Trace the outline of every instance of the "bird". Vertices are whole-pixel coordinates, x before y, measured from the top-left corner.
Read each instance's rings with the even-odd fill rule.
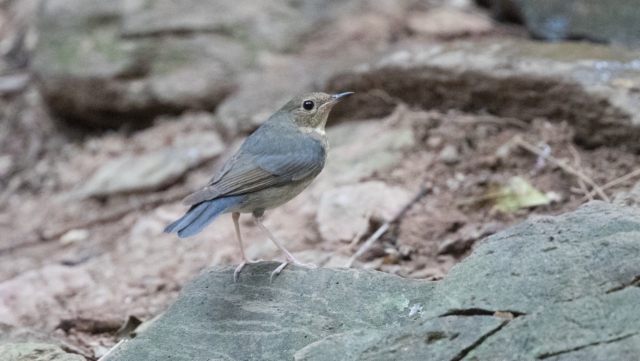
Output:
[[[271,280],[289,264],[313,268],[317,266],[299,262],[263,224],[262,219],[265,211],[281,206],[301,193],[323,169],[329,147],[325,126],[331,109],[338,103],[354,93],[346,92],[331,95],[319,91],[298,96],[289,101],[248,137],[235,154],[231,156],[205,187],[187,196],[182,203],[190,207],[183,216],[165,228],[164,233],[177,233],[178,237],[183,238],[198,234],[215,219],[222,214],[231,213],[241,254],[241,262],[234,271],[234,283],[242,269],[247,265],[262,260],[251,260],[246,257],[239,225],[240,213],[251,213],[255,224],[279,249],[285,256],[285,260],[271,274]]]

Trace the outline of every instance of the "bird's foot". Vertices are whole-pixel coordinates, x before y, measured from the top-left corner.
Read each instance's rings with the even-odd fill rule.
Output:
[[[291,264],[292,264],[303,267],[312,268],[317,268],[315,264],[309,263],[307,264],[299,262],[299,261],[292,257],[287,257],[285,261],[272,272],[270,278],[270,282],[272,282],[274,276],[278,274],[284,269],[286,265]]]
[[[238,273],[248,264],[251,264],[261,262],[264,260],[260,259],[256,260],[252,260],[245,258],[243,258],[242,262],[237,266],[234,272],[234,283],[236,283]]]

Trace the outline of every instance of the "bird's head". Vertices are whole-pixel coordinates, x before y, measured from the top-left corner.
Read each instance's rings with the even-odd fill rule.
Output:
[[[316,131],[324,134],[324,128],[328,118],[329,113],[333,106],[354,92],[348,92],[332,95],[320,92],[315,92],[302,95],[293,99],[280,109],[280,112],[285,112],[291,115],[294,122],[302,131]]]

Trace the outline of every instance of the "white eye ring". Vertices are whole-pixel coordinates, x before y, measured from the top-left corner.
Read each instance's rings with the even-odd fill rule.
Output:
[[[310,100],[303,101],[302,108],[308,111],[311,111],[314,107],[315,106],[314,102]]]

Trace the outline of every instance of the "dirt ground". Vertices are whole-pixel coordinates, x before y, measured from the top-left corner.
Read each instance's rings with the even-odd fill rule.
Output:
[[[63,340],[67,348],[91,358],[113,345],[122,334],[120,328],[126,321],[149,320],[161,313],[176,297],[182,285],[203,269],[215,265],[236,264],[239,257],[232,224],[226,215],[217,220],[200,235],[188,240],[162,234],[162,229],[184,211],[178,200],[205,182],[224,155],[195,169],[177,183],[160,192],[78,200],[73,198],[74,185],[107,160],[142,146],[151,149],[161,147],[177,133],[205,131],[211,126],[197,117],[184,116],[178,121],[168,121],[128,137],[115,133],[77,144],[69,144],[62,157],[42,161],[37,165],[44,174],[40,188],[33,188],[34,180],[23,180],[18,190],[7,198],[1,222],[3,235],[0,255],[0,293],[20,303],[10,310],[15,323]],[[573,130],[564,123],[555,124],[540,118],[529,125],[516,119],[455,112],[445,114],[400,106],[386,119],[367,121],[381,132],[402,128],[413,130],[414,144],[402,150],[402,160],[384,172],[376,172],[359,181],[378,181],[417,193],[424,188],[424,193],[356,263],[355,267],[372,268],[406,277],[434,280],[442,278],[450,268],[470,253],[475,242],[506,227],[533,217],[558,214],[574,210],[589,199],[573,171],[577,171],[601,185],[631,172],[640,162],[640,156],[626,153],[613,148],[582,149],[572,142]],[[268,213],[265,222],[303,260],[326,265],[326,255],[338,255],[339,262],[349,258],[382,223],[373,216],[354,244],[323,241],[315,223],[315,205],[305,193],[286,205]],[[550,199],[549,204],[500,211],[500,191],[518,176]],[[278,258],[276,250],[251,224],[249,216],[241,219],[249,257]],[[607,196],[632,186],[632,179],[606,190]],[[548,154],[561,162],[560,166],[534,153]],[[521,144],[531,144],[533,149],[528,150]],[[83,153],[73,147],[83,147]]]
[[[211,114],[193,113],[158,120],[151,128],[134,132],[128,130],[97,132],[73,129],[50,119],[33,85],[20,95],[0,99],[2,122],[0,126],[0,301],[0,318],[16,327],[0,324],[0,331],[24,335],[15,339],[41,340],[60,344],[64,349],[95,360],[143,321],[153,320],[174,301],[183,285],[204,269],[218,265],[235,265],[240,259],[231,216],[223,215],[198,235],[188,239],[162,233],[166,226],[186,211],[179,201],[191,192],[200,188],[237,148],[239,139],[225,139],[225,152],[192,168],[186,175],[156,191],[80,198],[77,190],[105,163],[125,156],[146,154],[172,146],[182,137],[216,131]],[[602,186],[638,169],[640,157],[614,147],[582,148],[573,141],[574,129],[565,124],[538,118],[528,124],[518,119],[451,111],[445,114],[399,104],[391,115],[382,119],[351,120],[337,137],[334,154],[347,154],[344,147],[365,152],[380,135],[403,129],[412,132],[412,142],[400,149],[401,155],[391,165],[351,181],[355,184],[379,182],[417,196],[387,232],[352,265],[432,282],[443,278],[455,264],[470,254],[476,241],[527,219],[570,212],[591,199],[603,199],[588,182],[604,187],[605,197],[615,200],[615,193],[632,188],[639,178],[631,178],[607,187]],[[365,225],[353,239],[324,240],[317,215],[322,195],[337,186],[327,169],[304,193],[282,207],[266,213],[265,224],[302,262],[312,262],[323,267],[341,267],[385,221],[377,212],[367,212]],[[276,248],[253,226],[249,215],[240,219],[249,258],[282,259]],[[521,37],[521,31],[502,26],[488,36],[502,38]],[[533,197],[537,205],[526,205]],[[445,37],[430,41],[449,41]]]

